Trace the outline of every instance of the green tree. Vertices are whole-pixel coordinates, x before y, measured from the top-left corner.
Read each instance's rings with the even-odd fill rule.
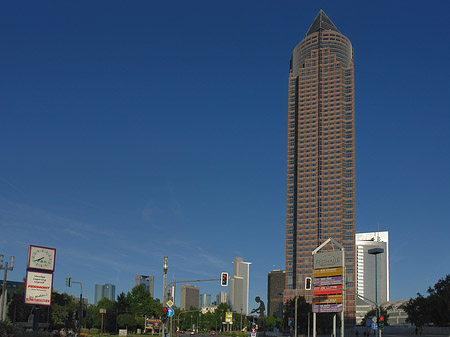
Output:
[[[450,326],[450,274],[445,277],[446,278],[440,279],[431,289],[431,287],[427,290],[428,296],[426,297],[418,293],[416,298],[411,298],[407,303],[403,305],[403,308],[408,315],[407,321],[413,324],[417,327],[421,327],[426,324],[430,323],[434,325],[443,327]]]
[[[281,318],[274,316],[267,316],[265,319],[265,324],[267,328],[273,331],[275,327],[276,328],[280,329],[282,326],[283,321]]]
[[[129,311],[136,316],[159,317],[162,311],[162,306],[158,300],[153,299],[149,292],[144,289],[143,285],[139,285],[134,287],[131,292],[127,293],[123,302],[125,307],[127,304],[129,307]]]
[[[136,328],[137,324],[135,317],[131,314],[127,313],[123,314],[120,314],[118,317],[118,324],[120,328],[124,328],[128,329],[133,330]]]

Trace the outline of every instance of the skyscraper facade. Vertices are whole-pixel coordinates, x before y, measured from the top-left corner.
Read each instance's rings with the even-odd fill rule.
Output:
[[[181,287],[180,302],[180,308],[183,310],[188,310],[192,307],[197,308],[199,308],[200,296],[200,290],[198,287],[189,285],[182,285]]]
[[[211,306],[211,294],[200,294],[200,298],[199,299],[200,303],[199,304],[199,308],[207,307]]]
[[[347,291],[345,298],[345,317],[354,322],[355,308],[354,282],[355,272],[354,244],[355,226],[354,95],[353,50],[350,40],[340,32],[326,14],[321,10],[301,42],[296,47],[291,56],[289,79],[287,203],[286,236],[286,271],[285,300],[302,294],[309,301],[313,300],[311,291],[304,291],[304,279],[313,275],[312,251],[331,236],[345,248],[345,266]]]
[[[233,274],[231,278],[229,284],[229,303],[232,309],[238,313],[241,313],[246,315],[248,314],[249,292],[249,267],[251,263],[247,262],[244,262],[242,257],[235,257],[233,263]]]
[[[94,302],[96,306],[100,300],[104,298],[107,298],[113,301],[115,301],[115,285],[109,284],[101,285],[96,283],[95,287]]]
[[[285,285],[285,270],[274,270],[268,273],[268,279],[267,310],[267,316],[275,316],[281,318],[283,317],[283,292]]]
[[[363,296],[356,299],[356,321],[359,323],[368,311],[374,307],[372,303],[376,302],[383,305],[389,301],[389,246],[388,231],[381,232],[359,233],[355,234],[356,246],[356,290],[357,294]],[[373,255],[369,254],[369,250],[375,248],[382,248],[384,252],[377,255]],[[377,275],[375,276],[375,260],[377,258]],[[375,277],[377,279],[377,291],[375,297]]]
[[[217,306],[221,304],[222,303],[227,303],[228,293],[224,291],[220,291],[218,295],[216,295],[216,304]]]
[[[154,296],[154,276],[140,275],[136,275],[135,280],[135,286],[142,285],[144,286],[144,289],[148,291],[153,298]]]

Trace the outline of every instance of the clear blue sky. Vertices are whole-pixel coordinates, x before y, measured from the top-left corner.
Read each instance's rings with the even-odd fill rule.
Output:
[[[27,248],[31,244],[57,248],[54,288],[78,296],[79,289],[65,287],[66,276],[82,282],[85,295],[93,302],[95,284],[115,283],[117,293],[129,291],[134,285],[135,274],[155,275],[155,297],[162,298],[162,256],[169,256],[169,279],[187,280],[217,278],[222,271],[232,272],[232,259],[238,255],[251,262],[250,309],[257,307],[253,297],[267,298],[267,272],[285,267],[285,225],[288,69],[291,52],[304,35],[320,9],[324,10],[341,32],[352,41],[355,53],[356,111],[357,232],[384,230],[390,231],[391,300],[411,298],[449,273],[450,201],[449,71],[450,45],[448,21],[449,1],[354,1],[350,2],[296,1],[11,1],[2,3],[0,13],[0,143],[0,254],[16,256],[16,267],[7,277],[20,282],[25,275]],[[221,289],[218,282],[200,283],[201,293],[217,294]]]

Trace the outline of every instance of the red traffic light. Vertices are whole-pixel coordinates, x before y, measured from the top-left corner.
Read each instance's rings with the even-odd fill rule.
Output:
[[[163,314],[167,314],[168,310],[167,306],[166,308],[165,306],[163,309]]]
[[[305,290],[311,290],[312,288],[312,278],[310,277],[306,277],[305,280]]]
[[[379,320],[380,318],[380,321],[382,321],[384,320],[384,316],[380,316]]]
[[[222,272],[221,275],[221,286],[228,286],[228,273],[226,272]]]

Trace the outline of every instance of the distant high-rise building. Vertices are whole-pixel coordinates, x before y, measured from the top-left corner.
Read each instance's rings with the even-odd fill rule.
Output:
[[[275,270],[268,273],[268,286],[267,303],[268,301],[267,310],[267,316],[274,316],[282,318],[283,314],[283,293],[285,285],[285,270]]]
[[[303,290],[304,278],[313,276],[312,251],[331,236],[345,248],[345,270],[347,291],[345,297],[345,317],[348,324],[355,324],[355,271],[354,246],[355,224],[354,96],[353,49],[350,40],[340,32],[321,9],[303,39],[294,49],[290,63],[288,102],[288,157],[287,188],[286,245],[286,280],[284,296],[286,301],[298,295],[305,296],[308,302],[312,301],[312,292]],[[329,244],[324,250],[330,250]]]
[[[183,310],[189,310],[191,306],[192,307],[197,308],[199,307],[200,295],[200,290],[198,287],[189,285],[182,285],[181,287],[180,302],[180,308]]]
[[[138,275],[136,275],[135,280],[135,286],[142,285],[143,285],[145,290],[149,291],[150,295],[154,298],[154,276]]]
[[[227,292],[223,291],[220,291],[218,295],[216,295],[216,304],[217,306],[221,304],[222,303],[227,303],[227,294],[228,296]]]
[[[95,291],[94,302],[96,306],[100,300],[104,298],[107,298],[111,300],[111,301],[115,301],[115,285],[109,284],[102,285],[96,284],[95,287]]]
[[[199,308],[207,307],[211,306],[211,295],[209,294],[200,294],[200,298],[199,299],[200,303],[199,304]]]
[[[377,303],[382,304],[389,301],[389,240],[387,231],[381,232],[359,233],[355,234],[356,248],[356,293],[375,303],[375,259],[377,259]],[[362,297],[357,297],[356,304],[356,319],[358,324],[365,315],[373,306],[369,301],[365,301]],[[367,252],[374,248],[382,248],[384,252],[377,255],[372,255]]]
[[[229,281],[229,303],[232,309],[238,313],[241,313],[247,315],[248,313],[249,291],[249,267],[251,263],[242,261],[244,259],[240,257],[235,257],[233,263],[233,275]]]

